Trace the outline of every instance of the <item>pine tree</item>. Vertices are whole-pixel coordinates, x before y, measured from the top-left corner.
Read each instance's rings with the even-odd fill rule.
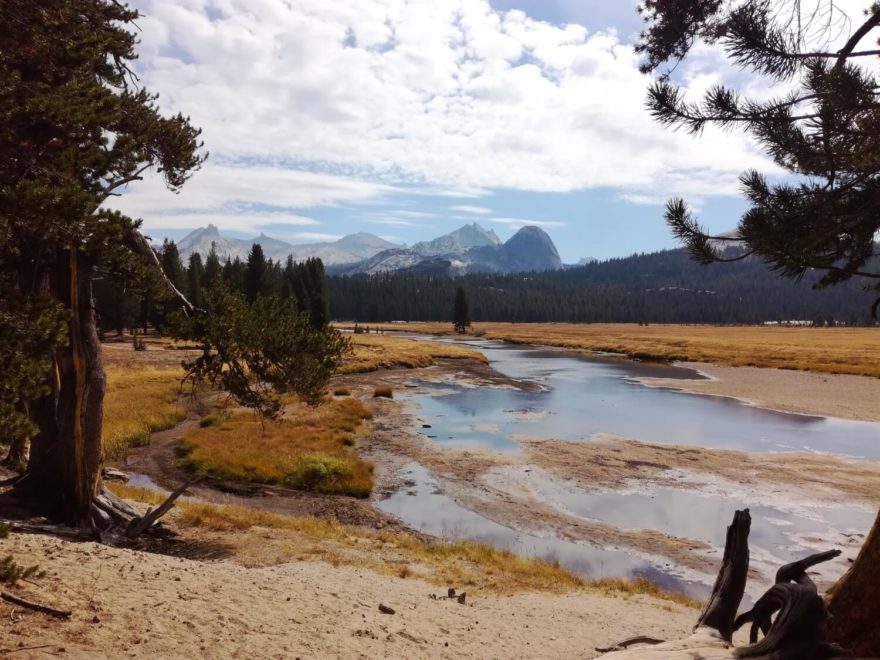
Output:
[[[471,324],[470,308],[466,293],[463,287],[459,286],[456,291],[453,308],[453,325],[454,329],[457,333],[464,334]]]
[[[219,257],[216,250],[216,246],[214,242],[212,242],[210,250],[205,261],[205,269],[204,276],[206,286],[211,286],[219,282],[222,276],[222,268]]]
[[[252,302],[259,296],[268,294],[269,284],[269,268],[261,246],[257,243],[254,243],[248,257],[245,274],[244,282],[245,294],[248,300]]]
[[[158,268],[158,261],[133,220],[103,207],[105,201],[126,185],[140,180],[150,167],[161,173],[169,189],[178,190],[200,163],[198,133],[184,116],[163,117],[155,104],[155,97],[137,85],[128,65],[134,58],[135,37],[132,28],[138,13],[112,0],[3,0],[0,25],[0,267],[3,300],[22,299],[21,315],[36,314],[35,323],[42,328],[36,346],[26,346],[13,332],[8,341],[26,351],[27,382],[42,383],[37,390],[14,383],[22,398],[18,409],[28,417],[33,433],[27,472],[14,486],[22,497],[51,516],[80,526],[104,525],[127,516],[101,485],[102,445],[102,407],[105,383],[92,300],[92,282],[96,269],[123,254],[137,254]],[[52,320],[59,310],[66,322],[66,341],[58,336]],[[18,378],[15,372],[5,368],[0,376],[4,383]]]
[[[665,75],[651,86],[648,107],[659,122],[698,133],[706,126],[740,127],[752,134],[770,157],[781,167],[798,176],[798,182],[771,185],[759,171],[743,173],[740,184],[751,207],[740,219],[734,236],[709,236],[682,198],[669,200],[665,217],[675,235],[683,240],[695,258],[704,264],[758,256],[783,276],[800,278],[813,269],[825,272],[816,287],[832,286],[852,277],[864,278],[866,285],[880,292],[876,237],[880,228],[880,105],[877,92],[880,82],[873,65],[880,51],[860,44],[880,27],[880,4],[866,4],[866,14],[841,49],[831,52],[809,47],[809,36],[821,28],[833,30],[838,10],[831,2],[821,2],[814,13],[803,11],[799,2],[790,6],[791,14],[780,14],[780,6],[760,0],[731,3],[714,0],[648,0],[639,8],[648,23],[638,48],[647,57],[642,70],[651,72],[668,60],[684,58],[697,38],[720,43],[733,62],[790,89],[786,94],[767,100],[751,99],[736,90],[716,84],[700,102],[691,102]],[[724,251],[725,243],[738,242],[746,248],[732,256]],[[880,300],[878,296],[872,311],[876,315]]]
[[[706,125],[740,126],[753,135],[777,164],[797,177],[797,182],[772,185],[759,172],[746,172],[740,179],[750,207],[740,220],[734,237],[708,236],[683,200],[674,198],[667,203],[666,219],[676,236],[684,241],[695,258],[704,263],[742,259],[755,254],[783,276],[799,278],[814,268],[825,273],[816,286],[834,285],[853,277],[864,278],[873,290],[880,291],[876,241],[880,227],[880,85],[876,72],[880,3],[866,3],[865,14],[841,48],[831,52],[810,47],[809,36],[820,26],[834,26],[835,4],[822,2],[812,14],[798,3],[792,3],[790,16],[779,15],[777,5],[761,0],[730,3],[713,0],[646,0],[640,9],[648,24],[638,49],[646,55],[645,71],[654,70],[664,62],[684,58],[697,38],[721,43],[731,60],[778,85],[789,85],[789,93],[769,100],[751,99],[730,88],[715,85],[700,103],[689,102],[678,87],[664,76],[650,88],[649,107],[659,122],[699,133]],[[831,616],[828,637],[861,657],[880,655],[880,513],[853,566],[830,592],[828,606]],[[731,256],[718,247],[734,238],[745,245],[744,252]],[[871,312],[876,317],[880,300],[877,296]]]

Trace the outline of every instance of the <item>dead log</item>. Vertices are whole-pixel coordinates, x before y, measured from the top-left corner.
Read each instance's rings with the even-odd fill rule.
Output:
[[[824,660],[853,657],[847,650],[826,641],[826,625],[828,614],[824,603],[807,571],[810,567],[838,556],[838,550],[819,553],[781,567],[776,576],[776,583],[760,598],[752,609],[737,618],[736,613],[744,594],[749,562],[748,539],[751,519],[748,510],[735,512],[733,523],[728,528],[721,568],[709,598],[698,618],[693,634],[686,638],[654,645],[611,652],[599,657],[609,660],[680,660],[687,658],[711,657],[715,660]],[[732,632],[751,622],[750,645],[733,649]],[[758,632],[763,633],[763,639],[758,639]]]
[[[749,562],[748,538],[750,531],[751,517],[748,509],[735,512],[733,521],[727,529],[726,542],[721,567],[709,598],[699,616],[694,630],[704,627],[718,631],[723,640],[731,642],[736,614],[745,591]]]

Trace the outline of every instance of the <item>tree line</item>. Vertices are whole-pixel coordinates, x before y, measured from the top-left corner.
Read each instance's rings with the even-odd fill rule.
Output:
[[[332,318],[371,322],[399,320],[452,321],[453,301],[460,286],[467,292],[473,321],[540,322],[704,323],[751,324],[773,321],[804,320],[818,324],[872,325],[870,311],[872,296],[855,280],[843,282],[832,289],[813,289],[820,275],[808,272],[800,281],[777,277],[760,259],[751,258],[724,265],[703,266],[694,262],[685,250],[679,249],[619,258],[555,272],[512,274],[470,274],[455,278],[398,272],[370,275],[329,276]]]
[[[323,263],[318,257],[296,262],[290,257],[284,262],[266,258],[260,244],[254,244],[246,260],[228,258],[222,262],[214,247],[204,258],[198,253],[192,253],[184,264],[175,242],[166,239],[157,252],[162,269],[170,282],[198,309],[206,308],[212,291],[221,285],[231,292],[242,295],[249,304],[261,297],[290,301],[299,312],[307,315],[313,327],[324,328],[330,320],[329,296]],[[126,280],[106,278],[95,283],[95,304],[100,332],[106,333],[153,327],[161,331],[170,331],[177,304],[166,295],[162,287],[143,283],[133,286]]]

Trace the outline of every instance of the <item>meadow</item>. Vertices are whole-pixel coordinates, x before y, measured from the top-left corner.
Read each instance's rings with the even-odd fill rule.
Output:
[[[340,371],[345,374],[375,371],[379,369],[408,368],[418,368],[431,366],[435,359],[469,359],[487,362],[486,358],[479,352],[464,346],[460,346],[415,340],[386,334],[351,334],[352,352],[346,358]]]
[[[372,418],[370,410],[355,398],[342,398],[328,401],[318,407],[309,407],[297,401],[289,401],[280,420],[272,422],[260,420],[253,412],[235,412],[229,415],[209,417],[206,422],[185,433],[180,449],[184,457],[184,464],[194,472],[234,481],[276,484],[295,489],[323,493],[368,497],[372,489],[372,465],[359,458],[355,449],[358,435],[366,430],[366,421]]]
[[[500,323],[475,323],[469,334],[488,339],[497,339],[514,343],[550,346],[621,354],[631,358],[647,360],[704,362],[725,366],[749,366],[880,377],[880,328],[831,328],[756,326],[593,324],[538,323],[532,324]],[[445,335],[454,334],[451,323],[432,323],[382,324],[377,326],[385,331],[401,331]]]
[[[183,373],[180,368],[168,367],[143,367],[135,369],[112,364],[107,367],[107,389],[105,397],[103,437],[105,452],[109,459],[121,458],[130,448],[147,444],[151,433],[171,428],[186,418],[185,406],[180,402],[180,383]]]

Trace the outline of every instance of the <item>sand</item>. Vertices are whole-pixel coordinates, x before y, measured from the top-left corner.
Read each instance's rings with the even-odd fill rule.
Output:
[[[0,656],[13,651],[15,659],[52,657],[83,658],[137,657],[186,658],[591,658],[599,655],[595,649],[641,633],[672,640],[688,633],[697,616],[696,610],[645,596],[611,597],[591,592],[551,595],[530,593],[507,596],[472,594],[466,605],[430,596],[445,596],[445,590],[417,579],[392,578],[366,570],[317,562],[300,562],[250,569],[230,562],[200,562],[85,543],[76,544],[49,537],[17,534],[0,542],[2,554],[13,552],[20,563],[37,563],[50,568],[50,575],[33,584],[22,583],[13,590],[19,596],[75,612],[69,621],[61,621],[0,602]],[[395,609],[394,615],[380,613],[379,603]]]
[[[647,386],[666,387],[694,393],[733,397],[759,406],[787,412],[869,421],[880,422],[880,379],[871,377],[752,367],[727,367],[704,363],[688,362],[681,365],[695,369],[707,376],[709,380],[688,380],[657,378],[639,378],[639,382]]]

